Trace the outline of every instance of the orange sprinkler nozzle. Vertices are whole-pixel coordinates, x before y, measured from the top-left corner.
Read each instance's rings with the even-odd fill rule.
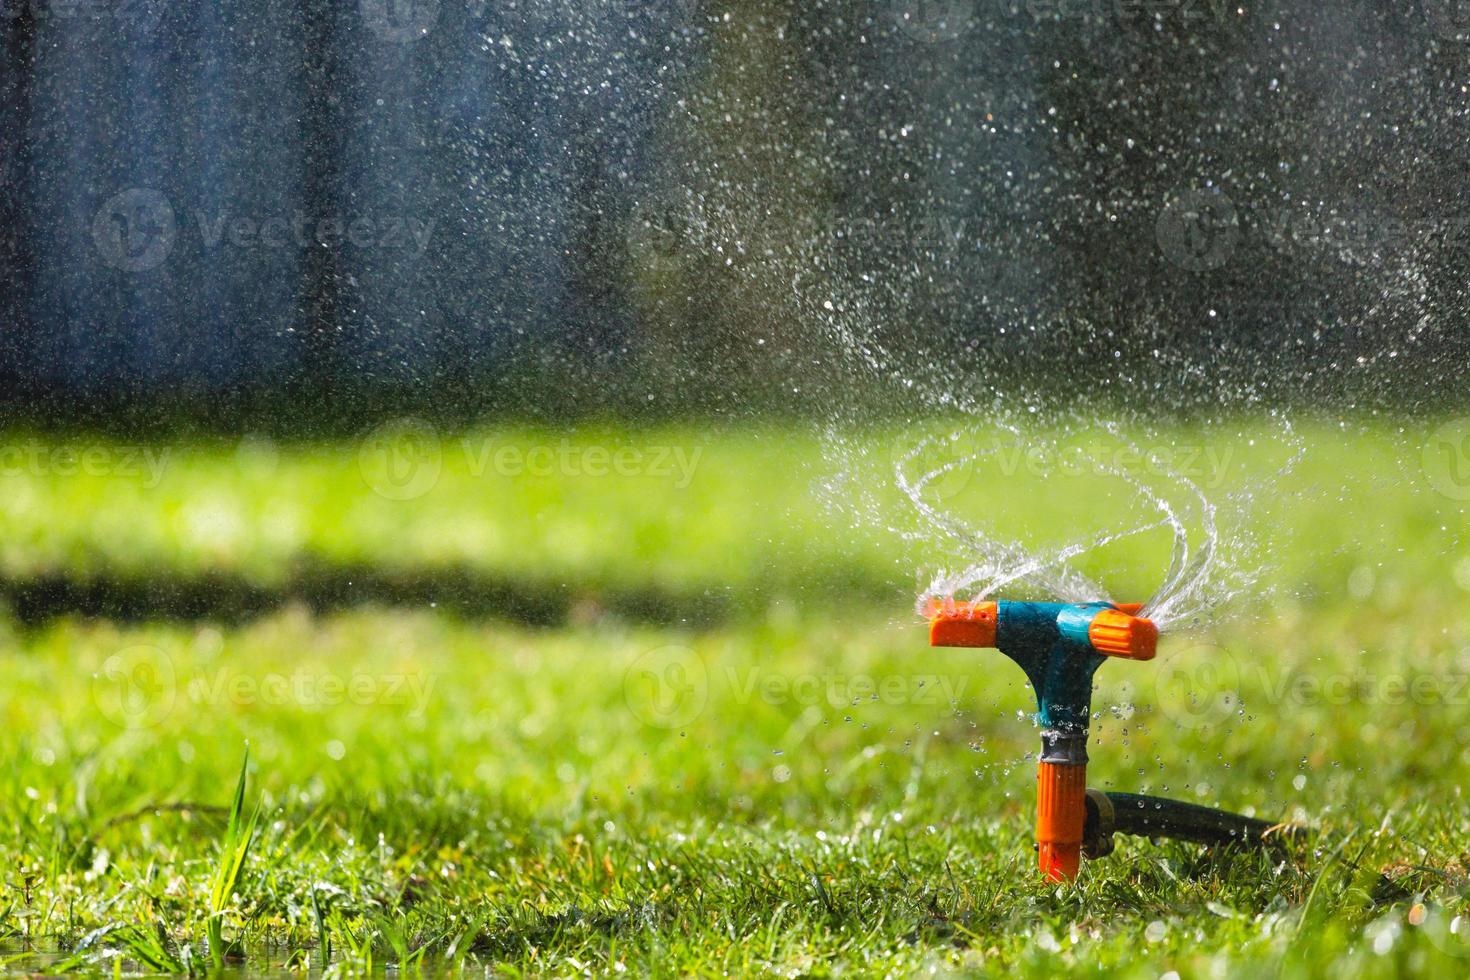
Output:
[[[948,603],[941,605],[932,605],[929,609],[931,646],[941,647],[988,648],[995,647],[998,615],[998,602]]]
[[[1055,763],[1043,761],[1038,764],[1038,790],[1036,816],[1036,837],[1040,870],[1051,881],[1071,881],[1079,874],[1085,821],[1086,777],[1086,763]]]
[[[1151,660],[1155,657],[1158,634],[1157,626],[1150,620],[1137,617],[1121,607],[1117,609],[1099,611],[1088,626],[1088,638],[1093,648],[1101,654],[1141,661]]]

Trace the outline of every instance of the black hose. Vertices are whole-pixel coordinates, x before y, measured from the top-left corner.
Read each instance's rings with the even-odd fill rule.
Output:
[[[1158,836],[1204,843],[1224,843],[1232,841],[1263,840],[1276,824],[1266,821],[1188,803],[1143,795],[1111,792],[1106,794],[1113,805],[1116,831],[1137,836]]]
[[[1173,800],[1143,795],[1089,790],[1084,835],[1086,852],[1099,856],[1111,851],[1111,835],[1118,832],[1137,836],[1169,838],[1207,844],[1238,843],[1259,846],[1296,833],[1300,828]]]

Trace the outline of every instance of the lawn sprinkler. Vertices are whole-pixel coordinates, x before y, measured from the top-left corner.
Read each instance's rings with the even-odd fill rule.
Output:
[[[1043,741],[1037,776],[1036,838],[1040,870],[1051,881],[1069,881],[1078,876],[1082,855],[1093,859],[1111,852],[1114,832],[1210,843],[1236,842],[1259,845],[1270,840],[1280,825],[1177,801],[1120,793],[1086,789],[1087,744],[1094,673],[1108,657],[1145,662],[1155,658],[1158,630],[1153,621],[1139,616],[1143,606],[1135,604],[994,601],[965,603],[949,600],[932,602],[928,610],[931,647],[995,648],[1019,664],[1035,690]]]

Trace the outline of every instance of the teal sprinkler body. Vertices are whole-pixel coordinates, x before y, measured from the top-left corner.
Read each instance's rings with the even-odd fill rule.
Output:
[[[1040,868],[1051,880],[1071,880],[1079,873],[1087,807],[1086,766],[1093,675],[1108,657],[1150,661],[1155,656],[1158,631],[1153,621],[1136,616],[1142,606],[1099,602],[1079,604],[1000,601],[996,602],[957,603],[952,601],[932,604],[929,610],[931,646],[997,648],[1021,666],[1035,690],[1042,733],[1042,752],[1039,763],[1036,831]]]

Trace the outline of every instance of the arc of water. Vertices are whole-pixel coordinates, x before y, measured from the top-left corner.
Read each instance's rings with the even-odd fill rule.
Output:
[[[905,465],[940,440],[932,435],[922,440],[902,456],[895,467],[898,484],[929,524],[945,536],[972,551],[989,555],[992,564],[1028,566],[1032,563],[1032,556],[1019,542],[1003,540],[981,532],[961,519],[939,511],[925,499],[925,491],[932,482],[962,466],[972,463],[978,453],[944,463],[911,480]],[[1058,594],[1073,592],[1101,592],[1100,587],[1071,569],[1065,569],[1045,585]],[[1031,573],[1055,566],[1053,561],[1031,568]],[[1003,426],[1019,438],[1019,430]]]
[[[1204,538],[1197,552],[1192,549],[1188,528],[1179,508],[1154,487],[1119,466],[1104,464],[1104,474],[1121,479],[1161,514],[1160,519],[1120,530],[1105,531],[1086,541],[1074,543],[1040,555],[1028,552],[1018,542],[997,540],[938,510],[925,499],[924,492],[933,481],[973,461],[976,454],[941,464],[910,480],[906,465],[938,441],[929,436],[903,455],[896,466],[899,485],[923,516],[944,535],[964,545],[990,551],[993,565],[1010,566],[1011,571],[980,584],[974,598],[983,599],[1011,584],[1054,568],[1056,572],[1040,582],[1057,594],[1081,600],[1107,599],[1106,591],[1066,565],[1075,557],[1125,538],[1167,526],[1172,532],[1171,560],[1159,587],[1145,605],[1153,615],[1167,610],[1175,597],[1193,592],[1215,563],[1217,534],[1216,508],[1197,483],[1157,459],[1152,462],[1163,468],[1162,477],[1186,490],[1199,512]],[[941,576],[931,583],[927,596],[940,591],[949,596],[973,581],[973,573],[966,572],[956,576]],[[1115,423],[1104,423],[1101,427],[1139,457],[1144,455],[1142,448]],[[1011,425],[1000,428],[1019,438],[1021,432]]]

